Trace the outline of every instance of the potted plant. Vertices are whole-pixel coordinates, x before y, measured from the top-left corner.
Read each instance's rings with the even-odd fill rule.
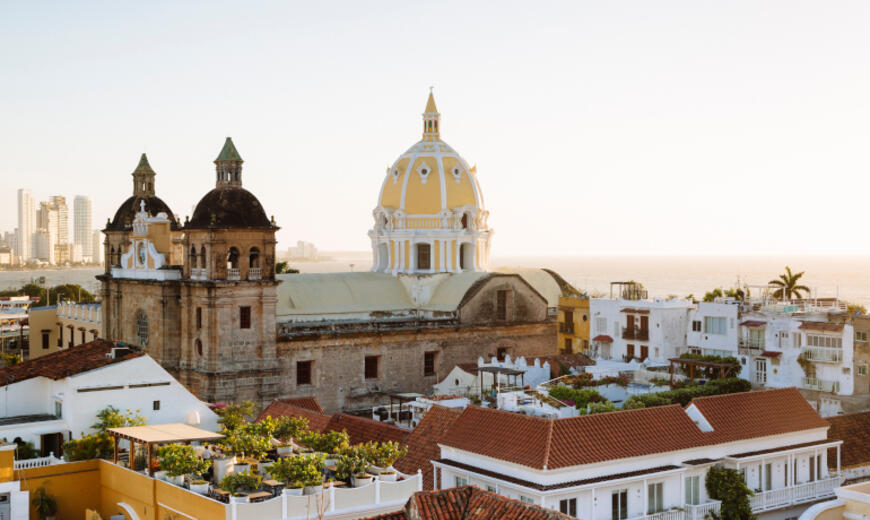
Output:
[[[37,489],[31,502],[41,520],[54,520],[57,510],[57,502],[55,496],[49,495],[44,487],[41,487]]]
[[[278,440],[279,444],[276,451],[280,455],[288,455],[292,453],[292,443],[294,438],[307,431],[308,425],[308,420],[303,418],[293,417],[281,417],[277,420],[272,433],[273,437]]]
[[[349,437],[346,431],[338,432],[332,431],[327,433],[311,432],[305,432],[299,436],[299,442],[318,452],[326,454],[326,465],[334,465],[338,454],[349,448]]]
[[[227,474],[221,481],[220,488],[232,494],[230,498],[231,503],[246,503],[248,494],[258,489],[262,478],[249,472]]]
[[[283,494],[287,496],[302,496],[303,494],[304,487],[302,482],[297,481],[288,484],[283,490]]]
[[[301,456],[281,458],[270,466],[270,474],[280,481],[288,484],[288,489],[301,489],[304,485],[306,494],[311,494],[316,491],[313,486],[319,486],[322,481],[322,456],[314,455],[299,455]],[[286,494],[297,494],[296,490]]]
[[[372,442],[366,443],[363,447],[366,459],[372,464],[367,468],[370,473],[380,474],[386,471],[392,474],[394,481],[396,474],[392,466],[398,459],[407,455],[407,448],[394,441],[389,441],[382,443]]]
[[[200,475],[208,470],[212,462],[204,460],[197,456],[193,447],[188,445],[172,444],[163,446],[158,449],[158,454],[161,469],[167,473],[168,480],[178,485],[183,485],[185,475]]]
[[[364,457],[357,453],[351,451],[339,456],[336,465],[336,477],[345,482],[352,482],[354,487],[359,487],[372,482],[373,476],[367,473],[366,470],[368,463]]]
[[[257,429],[251,425],[241,426],[230,432],[221,442],[223,447],[236,456],[234,471],[238,473],[250,472],[251,460],[257,461],[264,457],[270,446],[269,439],[262,436],[257,433]]]
[[[203,495],[207,495],[209,491],[209,484],[206,480],[200,479],[195,479],[190,481],[190,491]]]

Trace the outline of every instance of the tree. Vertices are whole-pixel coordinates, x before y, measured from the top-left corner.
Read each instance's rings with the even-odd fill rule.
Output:
[[[703,301],[706,302],[714,302],[716,298],[721,297],[733,298],[738,301],[744,301],[747,296],[749,296],[749,291],[739,288],[724,289],[720,288],[716,288],[714,290],[706,292]]]
[[[773,297],[781,299],[790,300],[793,298],[801,298],[803,293],[809,293],[810,289],[806,286],[797,284],[799,280],[805,273],[804,271],[793,274],[789,266],[785,266],[786,273],[780,275],[778,279],[771,280],[769,284],[779,288],[773,293]]]
[[[91,426],[101,434],[105,434],[108,429],[131,426],[141,426],[146,425],[146,419],[138,413],[142,410],[132,411],[128,409],[126,413],[122,413],[116,408],[110,405],[97,413],[97,417],[98,421]]]
[[[244,401],[237,404],[229,404],[214,411],[219,415],[218,423],[222,425],[225,430],[231,431],[247,424],[250,418],[254,413],[254,403],[251,401]]]
[[[290,268],[289,263],[285,261],[281,261],[276,263],[276,274],[294,274],[299,273],[299,269]]]
[[[753,494],[746,484],[742,475],[735,469],[714,466],[709,469],[705,481],[705,487],[710,498],[721,501],[719,514],[712,514],[713,518],[717,520],[752,520],[756,517],[752,513],[749,499]]]
[[[867,310],[865,306],[856,303],[852,303],[846,302],[847,306],[847,310],[846,311],[848,315],[867,314]]]

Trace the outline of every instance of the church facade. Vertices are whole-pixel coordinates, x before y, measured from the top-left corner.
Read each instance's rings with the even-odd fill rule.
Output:
[[[103,333],[107,339],[140,345],[200,398],[213,402],[249,399],[264,404],[280,397],[315,395],[329,411],[364,407],[381,403],[393,392],[426,392],[458,363],[473,363],[481,356],[544,356],[557,352],[555,316],[559,297],[577,293],[555,273],[540,269],[492,271],[489,266],[491,231],[475,169],[440,139],[440,117],[431,92],[423,117],[423,137],[388,168],[379,195],[371,231],[373,263],[372,272],[275,275],[276,222],[268,217],[256,197],[242,187],[242,159],[229,137],[216,160],[216,186],[200,199],[190,219],[182,223],[155,193],[155,174],[144,154],[133,174],[134,191],[104,228],[106,266],[102,275]]]

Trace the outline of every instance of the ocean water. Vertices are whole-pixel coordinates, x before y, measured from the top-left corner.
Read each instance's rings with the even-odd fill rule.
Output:
[[[806,271],[801,282],[814,290],[818,297],[836,297],[870,307],[870,257],[846,256],[827,257],[821,256],[711,256],[651,257],[629,256],[605,257],[582,256],[568,257],[542,256],[507,256],[492,258],[492,266],[519,267],[544,267],[556,271],[574,286],[593,295],[608,295],[610,282],[632,280],[642,282],[652,296],[702,296],[704,292],[717,287],[732,287],[736,284],[763,285],[783,272],[787,264],[795,272]],[[67,269],[61,270],[18,271],[0,271],[0,289],[16,288],[40,276],[45,276],[48,284],[77,283],[94,292],[99,286],[95,277],[102,269]],[[368,271],[371,267],[371,254],[366,252],[335,252],[325,254],[329,256],[328,260],[317,262],[297,262],[292,265],[304,272]]]

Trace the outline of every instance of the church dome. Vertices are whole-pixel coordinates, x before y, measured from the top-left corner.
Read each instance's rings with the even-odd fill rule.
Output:
[[[435,105],[434,96],[430,93],[425,112],[423,138],[398,157],[387,170],[379,198],[379,206],[386,209],[399,210],[409,215],[434,215],[460,207],[484,210],[483,199],[475,170],[452,148],[440,138],[440,116]]]
[[[243,160],[234,145],[231,138],[227,137],[224,145],[218,157],[214,162],[216,166],[216,187],[205,195],[196,206],[192,218],[185,225],[185,229],[206,229],[210,228],[225,229],[245,228],[250,229],[264,229],[276,227],[267,217],[257,197],[242,187],[241,173]]]
[[[192,217],[185,227],[189,229],[218,228],[271,228],[272,224],[266,215],[258,199],[249,191],[239,186],[222,186],[211,190],[199,202],[196,206]]]

